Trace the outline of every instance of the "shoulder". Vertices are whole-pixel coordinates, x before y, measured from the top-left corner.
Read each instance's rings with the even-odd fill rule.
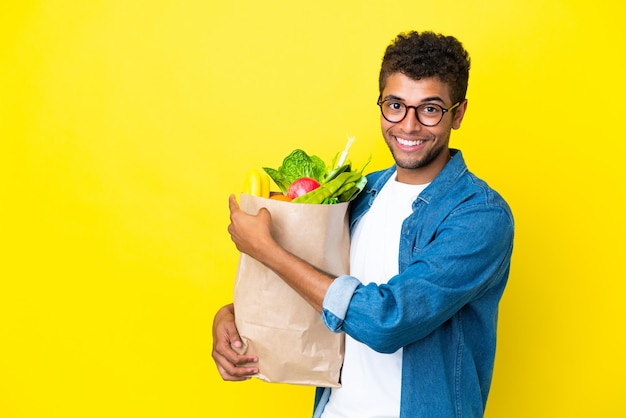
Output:
[[[480,178],[468,170],[463,177],[460,179],[459,186],[467,193],[487,205],[494,205],[509,208],[508,204],[501,194],[489,185],[485,180]]]
[[[468,171],[461,182],[461,186],[463,187],[470,198],[470,203],[480,204],[490,208],[503,211],[512,220],[513,215],[510,206],[501,194],[493,188],[484,180],[478,177],[473,173]]]
[[[453,158],[426,190],[420,195],[420,199],[429,204],[433,210],[444,211],[449,214],[453,214],[482,212],[491,214],[498,213],[508,219],[513,224],[513,217],[510,207],[504,198],[484,180],[469,171],[463,159],[461,152],[454,149]]]

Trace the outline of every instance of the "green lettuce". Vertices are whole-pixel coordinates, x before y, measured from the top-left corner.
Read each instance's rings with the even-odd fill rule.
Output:
[[[302,150],[296,149],[284,159],[281,166],[277,169],[267,167],[263,167],[263,169],[280,189],[285,195],[292,182],[303,177],[309,177],[314,179],[321,183],[326,175],[326,165],[322,159],[314,155],[310,156]]]

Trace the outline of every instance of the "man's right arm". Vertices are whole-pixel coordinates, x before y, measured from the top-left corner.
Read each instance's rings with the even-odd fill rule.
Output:
[[[247,380],[251,377],[259,372],[257,367],[248,365],[251,363],[255,363],[259,360],[254,356],[239,354],[234,350],[241,348],[243,344],[237,330],[235,323],[234,305],[230,304],[223,307],[216,313],[213,323],[213,347],[212,356],[215,362],[219,372],[223,379],[229,381],[238,381]]]

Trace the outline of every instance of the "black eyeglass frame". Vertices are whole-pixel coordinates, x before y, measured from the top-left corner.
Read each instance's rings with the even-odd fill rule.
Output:
[[[426,127],[433,127],[438,125],[442,121],[445,114],[459,106],[462,102],[461,101],[457,102],[448,108],[445,108],[437,104],[432,103],[428,103],[422,104],[416,106],[408,105],[401,103],[405,107],[405,112],[403,116],[399,120],[395,121],[388,119],[385,115],[382,106],[385,102],[396,99],[391,99],[381,100],[381,97],[379,97],[377,103],[380,109],[382,115],[384,119],[391,123],[399,123],[403,121],[406,117],[410,108],[414,109],[417,121],[422,125]],[[423,106],[434,106],[440,108],[442,113],[439,121],[433,124],[426,124],[421,121],[418,112],[418,108]]]

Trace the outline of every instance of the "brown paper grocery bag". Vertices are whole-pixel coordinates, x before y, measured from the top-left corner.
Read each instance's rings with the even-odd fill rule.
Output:
[[[338,387],[344,351],[344,334],[333,333],[324,325],[320,315],[302,298],[282,280],[263,265],[245,254],[241,254],[235,283],[234,302],[236,325],[245,345],[244,352],[258,356],[259,379],[270,382],[333,387]],[[337,276],[349,273],[349,235],[347,211],[348,203],[332,204],[303,204],[268,199],[242,194],[240,200],[240,207],[249,214],[256,214],[261,207],[267,208],[272,216],[272,232],[274,237],[284,248],[322,270]]]

